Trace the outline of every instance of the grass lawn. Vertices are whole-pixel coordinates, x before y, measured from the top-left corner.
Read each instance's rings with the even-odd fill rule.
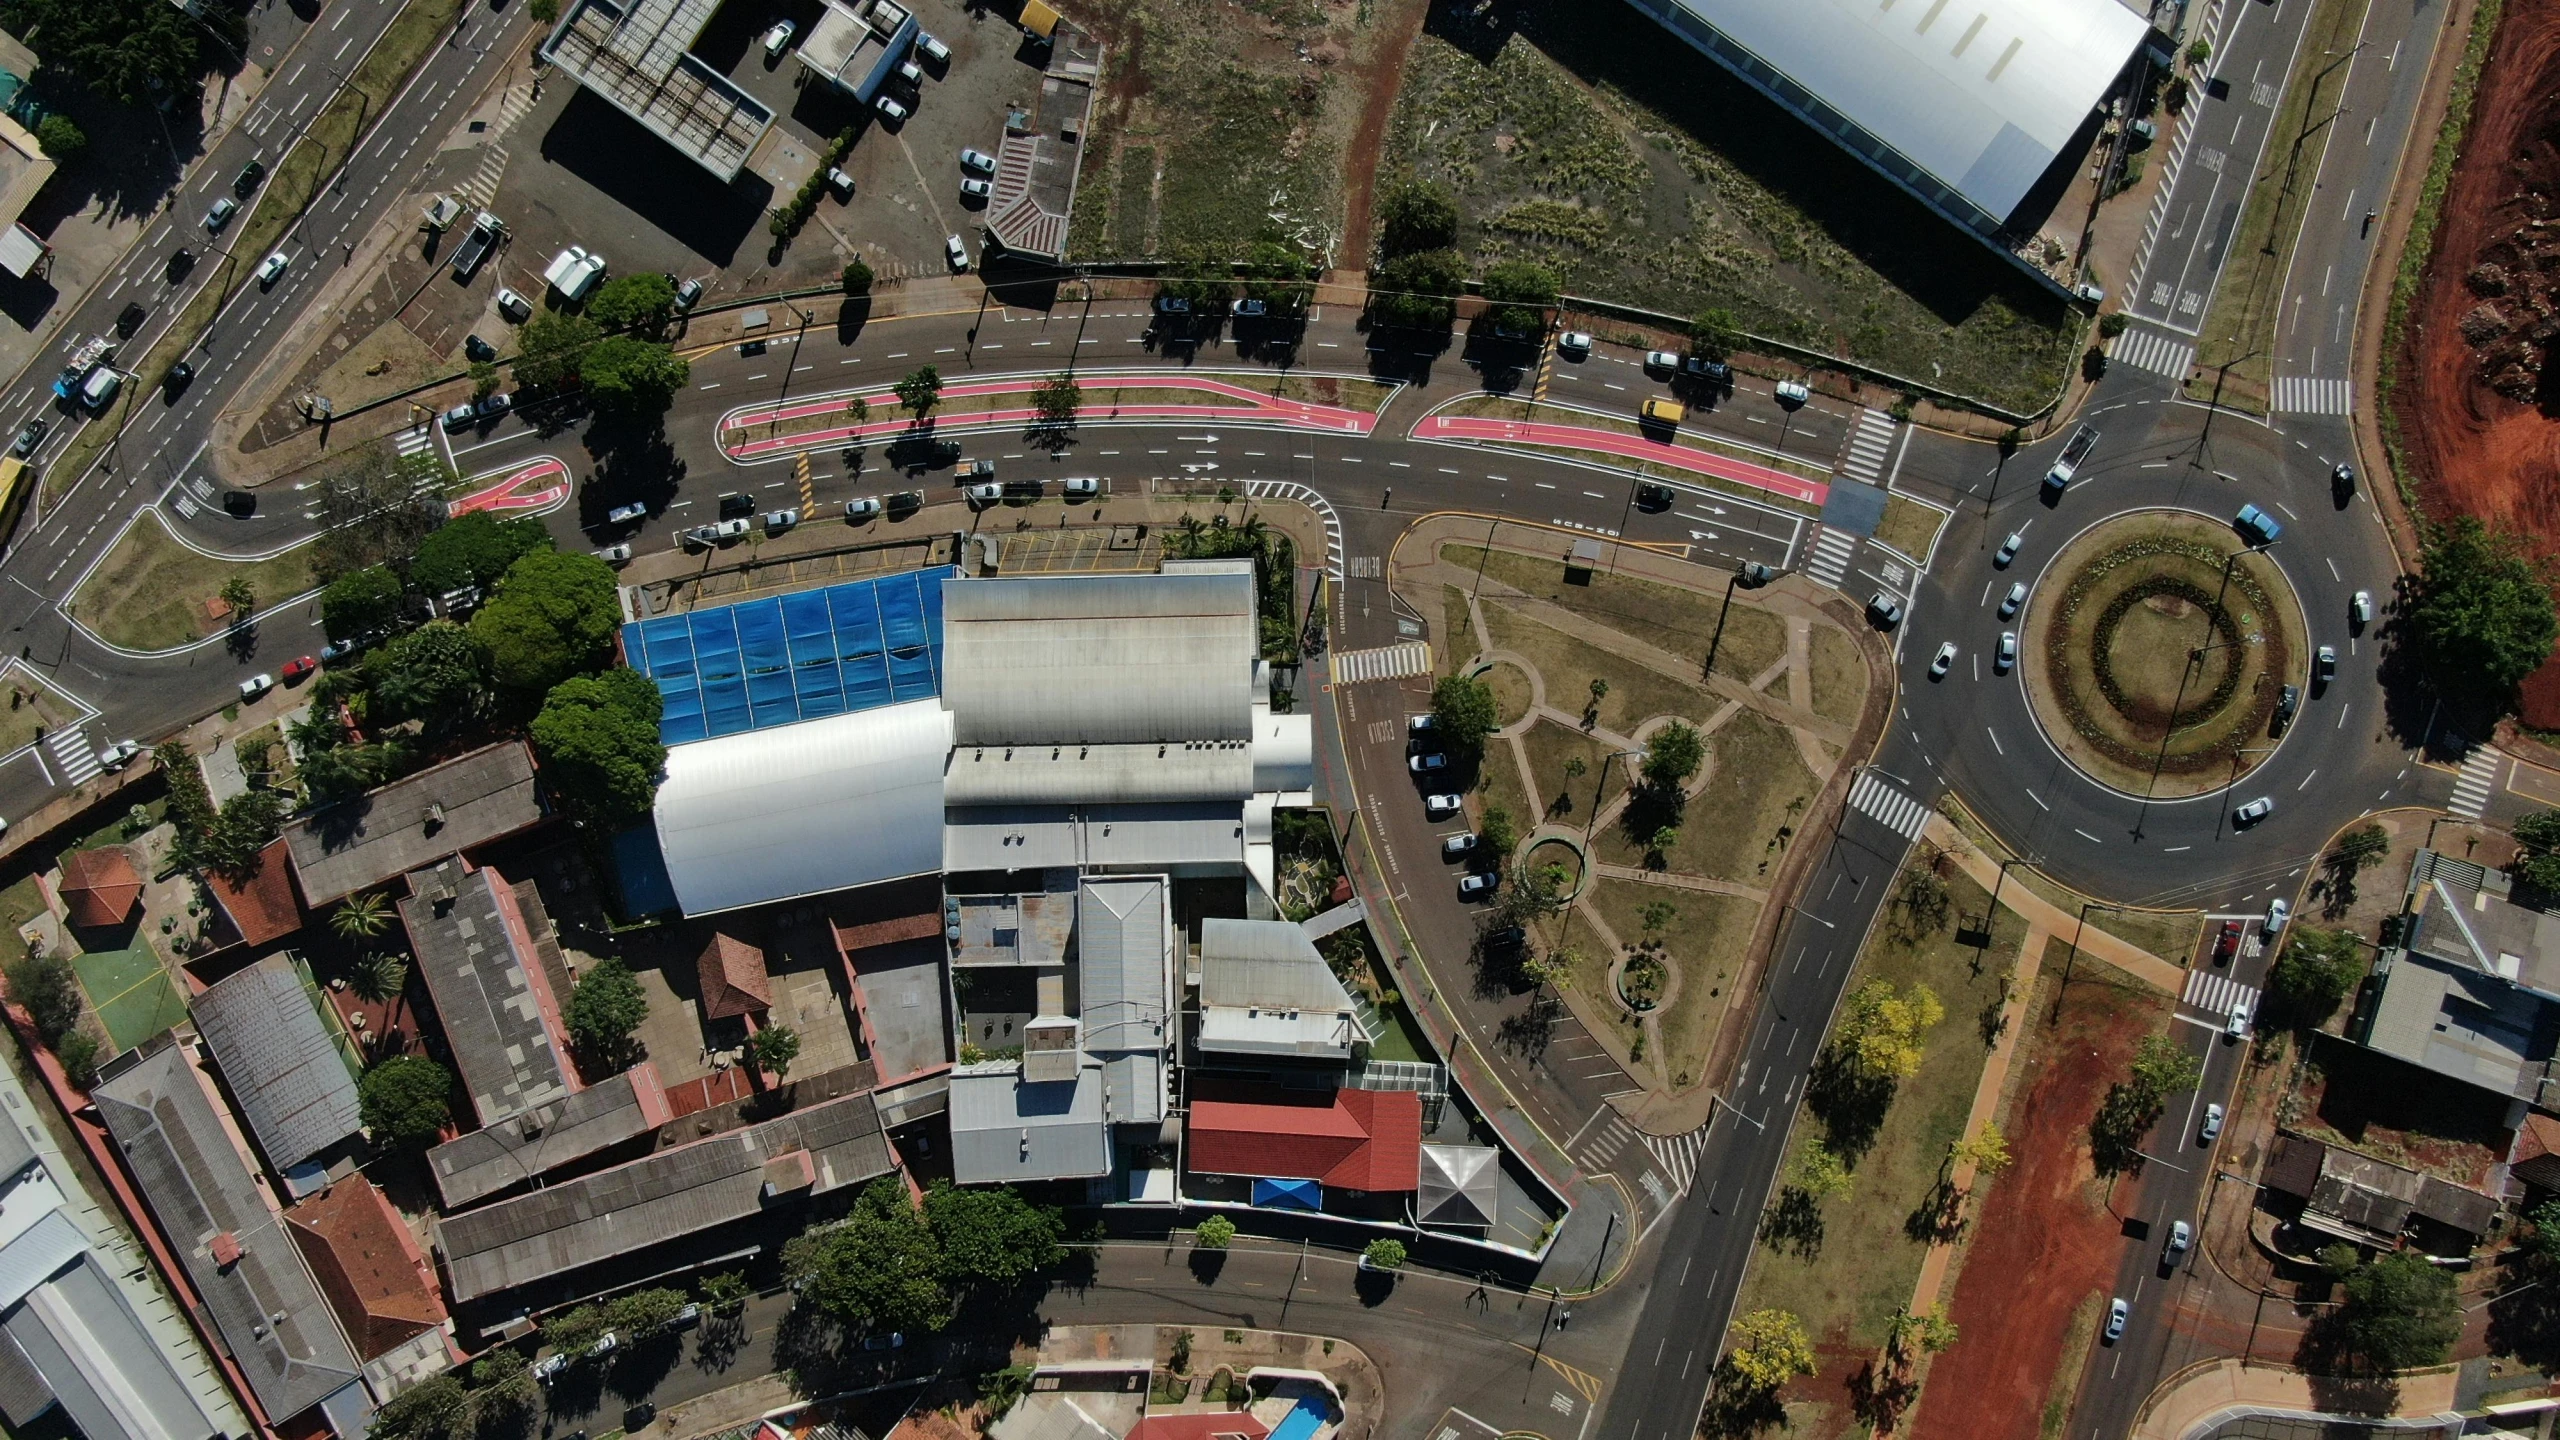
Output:
[[[1789,730],[1747,709],[1707,738],[1711,778],[1686,806],[1678,843],[1666,858],[1670,871],[1761,886],[1783,851],[1778,831],[1797,825],[1818,784],[1805,767]],[[1620,827],[1613,826],[1595,840],[1603,861],[1638,866],[1645,852],[1629,841]]]
[[[1536,791],[1535,810],[1522,817],[1524,830],[1538,818],[1579,825],[1590,820],[1595,795],[1599,793],[1603,760],[1613,753],[1610,747],[1548,719],[1531,726],[1522,739]],[[1623,794],[1626,782],[1622,766],[1612,764],[1608,795]],[[1576,757],[1585,762],[1581,775],[1568,775],[1569,762]]]
[[[1576,0],[1516,0],[1474,21],[1444,15],[1414,44],[1389,134],[1380,187],[1413,172],[1456,190],[1476,271],[1501,258],[1532,258],[1554,267],[1566,290],[1685,316],[1711,304],[1729,308],[1746,330],[1919,377],[2024,413],[2049,401],[2080,339],[2067,307],[1743,84],[1697,68],[1697,54],[1635,8]]]
[[[215,559],[178,544],[155,512],[132,523],[71,599],[72,616],[112,644],[135,650],[160,650],[184,644],[214,632],[215,626],[206,618],[205,606],[235,574],[246,577],[264,608],[315,589],[311,547],[305,544],[267,561],[238,562]]]
[[[2117,936],[2174,965],[2184,966],[2191,960],[2202,933],[2203,911],[2124,910],[2093,907],[2086,913],[2089,927]],[[2019,865],[2009,868],[2007,884],[2024,884],[2034,893],[2077,917],[2086,897],[2045,877],[2030,865]],[[2011,859],[2016,853],[1998,842],[1962,804],[1947,804],[1944,811],[1963,834],[1996,861]],[[2075,936],[2069,928],[2053,938],[2067,947]]]
[[[1533,702],[1534,693],[1530,677],[1517,666],[1506,663],[1490,666],[1481,677],[1493,693],[1497,708],[1499,726],[1506,727],[1515,723],[1527,714]]]
[[[1869,684],[1867,668],[1852,639],[1829,627],[1816,627],[1810,634],[1809,660],[1811,705],[1817,715],[1846,724],[1854,724],[1861,713]]]
[[[1633,1048],[1642,1042],[1641,1024],[1618,1000],[1607,975],[1613,959],[1596,932],[1581,916],[1577,909],[1544,923],[1539,929],[1549,942],[1546,948],[1549,955],[1566,954],[1570,962],[1562,988],[1571,994],[1577,1017],[1605,1025],[1620,1044]]]
[[[1397,389],[1393,385],[1360,377],[1323,374],[1287,373],[1270,392],[1281,399],[1376,412]],[[1258,377],[1235,376],[1226,378],[1231,382],[1261,389]]]
[[[1926,562],[1937,537],[1949,517],[1947,512],[1897,493],[1888,493],[1885,513],[1873,539],[1898,551],[1916,562]]]
[[[1437,646],[1439,667],[1443,674],[1452,673],[1477,654],[1477,644],[1470,621],[1466,590],[1447,585],[1444,589],[1443,629]]]
[[[1721,583],[1711,592],[1697,592],[1620,575],[1594,574],[1588,585],[1566,584],[1561,561],[1495,549],[1485,564],[1485,575],[1586,618],[1680,655],[1706,656],[1723,604]],[[1748,682],[1785,655],[1784,625],[1778,618],[1738,598],[1717,650],[1717,672]],[[1484,552],[1477,546],[1443,545],[1442,559],[1471,570]],[[1559,677],[1549,672],[1550,694],[1555,696]]]
[[[161,822],[166,813],[168,801],[165,791],[142,806],[146,822],[128,832],[126,812],[114,814],[85,836],[80,837],[64,847],[63,853],[127,844]]]
[[[10,754],[35,742],[39,728],[49,733],[73,722],[79,713],[67,700],[28,671],[21,669],[10,683],[11,702],[0,714],[0,754]]]
[[[1377,1006],[1377,1013],[1384,1023],[1372,1041],[1370,1057],[1377,1060],[1425,1063],[1438,1063],[1438,1057],[1400,999],[1396,1004]]]
[[[11,933],[46,911],[37,879],[31,872],[0,891],[0,924],[5,924]]]
[[[1766,1221],[1737,1305],[1741,1312],[1772,1305],[1797,1314],[1822,1351],[1823,1376],[1815,1384],[1832,1394],[1859,1362],[1882,1346],[1892,1318],[1908,1304],[1926,1248],[1906,1227],[1928,1204],[1950,1146],[1961,1135],[1990,1046],[1978,1016],[2001,1002],[2004,977],[2026,930],[2015,917],[2002,917],[1980,974],[1972,970],[1978,951],[1957,941],[1952,927],[1910,937],[1889,908],[1862,949],[1851,987],[1882,979],[1904,994],[1915,983],[1930,986],[1944,1006],[1944,1017],[1924,1038],[1925,1056],[1917,1073],[1894,1088],[1880,1116],[1846,1114],[1810,1093],[1790,1140],[1790,1168],[1809,1142],[1819,1139],[1843,1155],[1855,1182],[1851,1191],[1820,1203],[1817,1222],[1781,1240]],[[1980,913],[1989,897],[1960,873],[1946,882],[1955,914]],[[1798,1426],[1795,1433],[1835,1433],[1836,1426]],[[1911,870],[1895,878],[1896,895]]]
[[[1722,704],[1699,689],[1670,679],[1639,663],[1586,643],[1583,639],[1515,613],[1489,597],[1480,606],[1495,647],[1523,655],[1545,680],[1549,706],[1578,716],[1591,704],[1589,685],[1595,680],[1606,682],[1609,690],[1598,700],[1596,722],[1601,729],[1629,738],[1641,723],[1656,716],[1678,716],[1698,724]]]
[[[1648,903],[1669,903],[1677,914],[1670,924],[1657,933],[1678,975],[1678,992],[1656,1017],[1663,1048],[1660,1064],[1676,1089],[1687,1086],[1702,1070],[1735,997],[1733,978],[1741,963],[1761,907],[1747,899],[1684,891],[1638,882],[1603,878],[1597,881],[1586,899],[1623,943],[1632,945],[1646,937],[1640,913]]]
[[[1473,794],[1477,797],[1477,823],[1480,830],[1482,813],[1488,808],[1498,807],[1506,811],[1520,834],[1524,835],[1539,822],[1543,814],[1542,802],[1533,799],[1523,790],[1513,743],[1505,738],[1487,741]]]

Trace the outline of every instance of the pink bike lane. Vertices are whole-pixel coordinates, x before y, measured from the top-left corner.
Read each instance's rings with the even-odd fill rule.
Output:
[[[1414,438],[1524,444],[1577,449],[1654,462],[1757,489],[1816,507],[1824,504],[1830,486],[1761,465],[1689,447],[1598,428],[1474,417],[1430,416],[1421,421],[1413,432]]]
[[[1368,412],[1265,395],[1239,385],[1203,377],[1147,375],[1116,388],[1196,391],[1244,403],[1191,405],[1175,403],[1089,407],[1079,413],[1079,421],[1098,422],[1138,419],[1196,420],[1262,424],[1362,436],[1373,432],[1377,416]],[[848,440],[897,436],[915,428],[913,421],[902,418],[838,426],[749,441],[729,439],[730,432],[808,417],[843,413],[846,395],[840,394],[827,399],[734,411],[721,422],[722,448],[732,459],[743,460],[838,444]],[[952,417],[935,428],[1004,428],[1036,420],[1036,408],[975,411]],[[1015,380],[945,387],[943,399],[1032,393],[1041,382]]]

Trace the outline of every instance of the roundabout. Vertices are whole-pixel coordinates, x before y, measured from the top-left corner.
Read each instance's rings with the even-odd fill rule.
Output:
[[[2281,568],[2218,520],[2181,509],[2127,511],[2091,526],[2065,545],[2040,577],[2022,629],[2019,662],[2031,716],[2050,744],[2082,775],[2117,794],[2161,800],[2188,799],[2226,789],[2267,761],[2281,741],[2280,703],[2290,687],[2298,704],[2310,657],[2302,606]]]

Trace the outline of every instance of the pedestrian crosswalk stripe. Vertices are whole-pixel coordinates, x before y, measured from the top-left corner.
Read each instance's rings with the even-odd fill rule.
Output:
[[[1848,803],[1853,808],[1870,816],[1907,839],[1917,839],[1932,814],[1929,808],[1881,781],[1872,773],[1861,773],[1851,790]]]
[[[89,742],[83,728],[74,725],[48,735],[46,745],[62,771],[65,785],[78,786],[99,773],[102,767],[98,764],[94,748]]]
[[[1427,642],[1415,641],[1371,649],[1340,652],[1332,656],[1332,676],[1335,684],[1349,684],[1426,675],[1433,669],[1431,647]]]
[[[2127,329],[2112,342],[2108,351],[2110,358],[2177,380],[2184,378],[2193,360],[2194,349],[2192,345],[2152,330],[2136,326]]]
[[[1604,1170],[1636,1133],[1620,1116],[1612,1114],[1605,1125],[1581,1146],[1581,1157],[1586,1165],[1595,1170]]]
[[[2254,1014],[2259,989],[2239,982],[2218,970],[2200,969],[2191,972],[2183,997],[2185,1003],[2217,1016],[2227,1016],[2235,1006],[2243,1008],[2246,1013]]]
[[[1840,472],[1864,483],[1878,484],[1894,438],[1895,424],[1888,414],[1869,408],[1862,411],[1850,434],[1839,468]]]
[[[1296,482],[1254,479],[1245,481],[1247,495],[1295,501],[1306,505],[1316,513],[1325,527],[1327,549],[1325,572],[1337,583],[1345,578],[1345,553],[1339,516],[1323,495],[1312,488]]]
[[[2272,408],[2279,413],[2337,415],[2350,414],[2352,406],[2352,381],[2348,379],[2294,376],[2278,376],[2274,383]]]
[[[1857,538],[1843,531],[1826,527],[1818,533],[1805,561],[1805,573],[1819,583],[1837,589],[1840,585],[1857,550]]]
[[[2473,750],[2463,761],[2447,810],[2456,819],[2477,820],[2483,815],[2494,792],[2503,755],[2491,747],[2483,746]]]
[[[1645,1146],[1679,1192],[1685,1195],[1690,1190],[1706,1134],[1706,1126],[1681,1135],[1667,1137],[1643,1136]]]

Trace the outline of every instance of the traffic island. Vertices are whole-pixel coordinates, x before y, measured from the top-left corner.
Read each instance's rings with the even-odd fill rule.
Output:
[[[2282,570],[2265,553],[2247,548],[2228,524],[2189,511],[2139,511],[2096,524],[2069,543],[2044,574],[2027,608],[2019,655],[2031,708],[2047,740],[2088,777],[2122,793],[2165,799],[2186,798],[2231,786],[2271,755],[2290,716],[2277,715],[2285,686],[2302,687],[2310,658],[2301,606]]]

